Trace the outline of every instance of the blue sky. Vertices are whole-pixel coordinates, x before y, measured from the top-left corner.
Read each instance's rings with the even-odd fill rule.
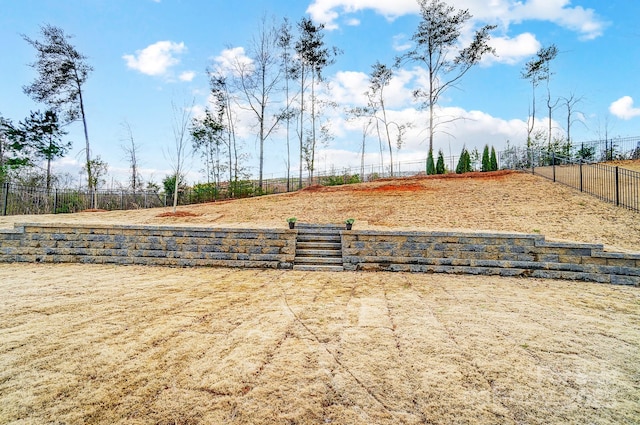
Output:
[[[194,105],[193,112],[196,116],[208,102],[208,83],[205,68],[219,64],[224,56],[248,54],[248,43],[257,32],[262,15],[295,22],[306,15],[326,25],[325,41],[344,51],[325,73],[331,92],[324,92],[341,106],[328,114],[334,139],[318,151],[318,170],[360,165],[361,124],[345,121],[342,109],[363,104],[371,65],[376,61],[389,64],[409,46],[419,19],[415,0],[261,0],[232,2],[213,0],[0,0],[0,115],[16,122],[25,118],[31,110],[45,109],[22,93],[22,87],[32,82],[36,74],[26,65],[35,59],[34,49],[22,39],[21,34],[38,39],[40,25],[47,23],[60,27],[73,36],[73,43],[95,69],[84,88],[93,155],[100,155],[109,165],[108,187],[115,181],[125,181],[128,167],[124,150],[127,134],[122,124],[127,123],[137,144],[144,178],[159,182],[171,169],[167,153],[173,145],[173,105]],[[486,143],[502,149],[508,139],[511,145],[525,143],[526,124],[531,102],[530,84],[519,77],[524,64],[540,47],[555,43],[561,53],[552,65],[554,73],[550,85],[552,98],[574,95],[583,99],[573,109],[579,119],[571,128],[573,141],[593,140],[605,134],[624,137],[640,135],[640,94],[638,90],[640,35],[635,20],[640,13],[639,1],[556,0],[458,0],[454,7],[470,9],[473,25],[496,24],[492,42],[499,54],[469,72],[457,87],[441,98],[441,114],[462,117],[436,136],[435,148],[457,156],[463,144],[481,149]],[[427,153],[425,112],[419,110],[410,93],[423,82],[424,71],[409,63],[400,68],[388,90],[388,107],[394,120],[413,123],[403,147],[394,153],[394,160],[408,161],[425,159]],[[68,138],[75,143],[72,152],[53,166],[56,172],[68,172],[79,178],[84,146],[79,122],[71,126]],[[284,175],[284,137],[281,130],[266,142],[265,174]],[[246,165],[255,172],[258,165],[256,140],[248,119],[241,120],[243,151],[249,155]],[[370,133],[365,150],[368,165],[388,161],[388,155],[381,157],[378,139]],[[554,133],[561,137],[566,130],[566,112],[560,107],[554,113]],[[189,162],[189,181],[205,181],[197,156]],[[546,112],[541,101],[538,105],[539,124]],[[297,170],[297,151],[294,147],[292,168]],[[537,98],[545,97],[541,87]]]

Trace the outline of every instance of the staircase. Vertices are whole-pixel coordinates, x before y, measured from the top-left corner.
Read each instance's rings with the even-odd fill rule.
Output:
[[[295,270],[314,271],[343,271],[342,249],[340,231],[344,226],[327,224],[323,225],[306,224],[302,223],[295,225],[298,229],[296,248],[296,252],[293,269]]]

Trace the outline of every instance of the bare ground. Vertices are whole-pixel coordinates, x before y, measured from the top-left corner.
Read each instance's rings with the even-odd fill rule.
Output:
[[[640,294],[636,288],[545,280],[392,273],[333,273],[215,269],[179,269],[105,266],[0,264],[0,423],[227,424],[412,424],[425,423],[522,424],[579,423],[607,424],[636,423],[640,420]]]
[[[520,424],[579,423],[612,424],[640,423],[640,294],[638,288],[533,279],[392,273],[309,273],[285,271],[60,265],[2,264],[0,274],[0,423],[231,424],[415,424],[419,423]],[[361,228],[454,229],[544,233],[548,238],[604,243],[610,248],[639,251],[640,216],[532,175],[500,173],[452,179],[414,178],[332,188],[316,188],[291,194],[183,207],[176,218],[165,209],[128,212],[94,212],[54,216],[2,217],[0,227],[26,221],[210,226],[285,227],[287,216],[310,222],[339,222],[353,216]]]

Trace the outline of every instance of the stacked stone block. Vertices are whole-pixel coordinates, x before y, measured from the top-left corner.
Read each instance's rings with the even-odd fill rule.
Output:
[[[490,233],[434,232],[403,232],[351,231],[342,233],[344,270],[368,270],[513,276],[527,276],[543,278],[571,279],[640,286],[640,254],[617,253],[603,252],[603,245],[591,244],[547,242],[542,235]]]
[[[406,272],[514,276],[578,280],[640,286],[640,253],[621,253],[605,252],[602,245],[574,243],[548,242],[540,235],[493,233],[353,231],[341,231],[343,266],[345,270],[400,271]],[[295,259],[297,230],[279,229],[217,229],[192,227],[23,224],[11,229],[0,229],[0,262],[128,264],[174,266],[208,266],[291,269]]]
[[[260,268],[291,268],[295,254],[296,231],[274,229],[264,230],[240,229],[222,229],[146,226],[110,226],[25,224],[10,230],[0,230],[0,262],[89,263],[102,263],[178,266],[214,266]]]

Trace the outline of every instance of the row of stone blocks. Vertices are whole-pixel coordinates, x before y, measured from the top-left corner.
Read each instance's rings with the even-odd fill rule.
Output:
[[[125,264],[176,266],[214,266],[260,268],[291,268],[295,255],[295,231],[280,229],[265,230],[192,228],[159,226],[115,226],[23,224],[9,230],[0,230],[0,262],[21,262]]]
[[[343,263],[344,270],[399,271],[429,273],[445,273],[512,276],[527,276],[543,278],[574,279],[598,282],[640,286],[640,254],[603,252],[603,245],[591,244],[548,242],[540,235],[492,233],[430,232],[395,232],[354,230],[341,232]],[[61,262],[188,266],[252,267],[289,269],[293,267],[296,249],[297,230],[281,229],[233,229],[155,226],[113,226],[42,224],[23,224],[11,229],[0,229],[0,262]]]
[[[558,242],[547,242],[542,235],[491,233],[433,232],[404,232],[354,231],[342,233],[343,263],[345,270],[403,271],[408,272],[516,276],[593,281],[597,282],[640,286],[640,253],[617,253],[605,252],[602,245]]]

